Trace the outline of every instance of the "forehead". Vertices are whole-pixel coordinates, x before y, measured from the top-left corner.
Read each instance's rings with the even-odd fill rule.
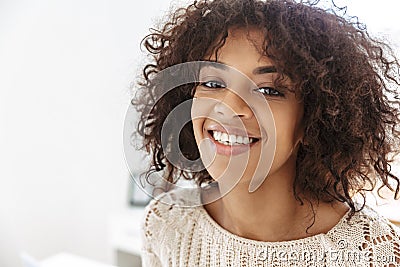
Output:
[[[263,31],[255,28],[233,28],[228,31],[228,35],[224,41],[222,46],[208,54],[205,59],[222,63],[233,67],[247,74],[251,74],[254,69],[261,68],[274,65],[273,61],[265,55],[264,50],[265,40]]]

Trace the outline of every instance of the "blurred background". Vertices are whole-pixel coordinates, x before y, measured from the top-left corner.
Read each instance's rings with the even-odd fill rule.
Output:
[[[0,0],[0,237],[0,267],[22,267],[21,253],[26,253],[42,262],[57,255],[75,255],[97,263],[125,266],[139,266],[138,259],[133,258],[140,244],[136,231],[146,200],[134,187],[124,160],[122,137],[124,118],[130,99],[129,88],[143,65],[144,56],[140,49],[140,41],[165,13],[172,2],[164,0],[133,1],[129,0]],[[398,0],[367,1],[357,0],[337,1],[337,4],[348,4],[350,14],[357,14],[373,34],[386,38],[398,49],[400,42],[400,27],[398,21]],[[400,213],[399,206],[393,205],[388,213]],[[191,1],[173,1],[175,7]],[[138,153],[137,161],[138,167],[141,161]]]

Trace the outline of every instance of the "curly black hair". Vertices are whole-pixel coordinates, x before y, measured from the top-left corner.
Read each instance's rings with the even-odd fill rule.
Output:
[[[143,77],[135,88],[137,95],[131,102],[142,114],[137,130],[144,138],[144,146],[152,155],[152,168],[148,171],[164,171],[168,182],[175,183],[181,178],[194,180],[199,185],[212,180],[207,171],[189,172],[173,165],[167,158],[168,151],[162,146],[161,133],[163,122],[174,108],[184,101],[192,99],[194,84],[183,84],[159,98],[164,89],[155,80],[159,72],[180,63],[203,60],[206,56],[217,52],[223,45],[231,28],[257,28],[263,31],[265,39],[262,53],[273,61],[278,73],[288,76],[294,84],[294,90],[304,103],[304,139],[298,150],[296,166],[296,175],[293,186],[295,197],[302,202],[302,195],[318,201],[338,201],[349,204],[352,215],[357,209],[352,197],[359,192],[364,198],[364,208],[366,191],[370,191],[378,185],[391,189],[396,199],[399,195],[400,179],[390,170],[394,155],[398,154],[399,124],[399,107],[398,90],[400,82],[399,63],[392,49],[383,41],[374,38],[369,35],[364,24],[360,23],[357,17],[348,16],[345,9],[334,5],[328,9],[319,8],[317,0],[313,3],[299,3],[293,0],[201,0],[173,12],[161,29],[155,29],[143,39],[142,45],[152,56],[152,61],[143,68]],[[194,160],[199,158],[199,152],[195,141],[191,121],[179,132],[170,133],[169,140],[178,138],[181,152],[187,159]]]

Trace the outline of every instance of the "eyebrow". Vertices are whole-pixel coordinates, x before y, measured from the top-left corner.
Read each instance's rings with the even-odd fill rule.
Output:
[[[275,67],[273,66],[260,66],[262,67],[257,67],[257,68],[253,70],[253,74],[262,74],[273,73],[277,73],[277,71]]]
[[[264,74],[273,73],[277,73],[277,69],[273,66],[272,65],[268,66],[263,66],[255,68],[252,73],[255,74]],[[216,64],[212,64],[211,67],[224,70],[228,70],[229,69],[229,65],[225,63],[216,61],[208,61],[206,62],[218,63]]]
[[[209,61],[205,61],[203,62],[207,62],[203,67],[202,65],[202,69],[204,67],[210,67],[223,70],[229,70],[229,68],[230,68],[228,64],[221,62],[215,61],[211,61],[211,60]],[[216,64],[213,64],[214,63]]]

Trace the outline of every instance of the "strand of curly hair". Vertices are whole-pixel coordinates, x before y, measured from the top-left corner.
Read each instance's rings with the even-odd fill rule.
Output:
[[[287,76],[293,81],[295,92],[304,103],[304,139],[299,149],[296,164],[296,175],[293,186],[297,200],[338,201],[346,203],[351,207],[351,216],[357,209],[352,196],[358,193],[364,197],[363,209],[365,202],[365,193],[379,185],[389,188],[398,198],[400,180],[392,171],[393,156],[398,153],[399,129],[399,104],[398,91],[400,83],[399,64],[394,52],[385,42],[372,38],[357,17],[348,17],[345,8],[334,7],[328,10],[317,7],[318,1],[311,3],[298,3],[292,0],[281,1],[277,0],[262,1],[252,0],[220,0],[210,1],[202,0],[175,11],[164,26],[145,37],[142,42],[143,46],[153,57],[153,61],[144,67],[136,98],[131,101],[142,115],[138,128],[139,134],[144,137],[144,146],[152,155],[152,167],[146,175],[163,170],[167,182],[176,183],[178,179],[194,179],[200,185],[213,180],[206,170],[194,173],[177,168],[168,161],[167,150],[161,146],[161,131],[163,122],[174,107],[193,97],[194,83],[179,86],[155,102],[162,90],[154,78],[160,71],[180,63],[201,60],[213,53],[217,55],[218,49],[223,45],[231,27],[258,28],[264,32],[265,40],[262,53],[273,61],[278,72]],[[179,138],[180,149],[186,158],[192,160],[200,157],[194,137],[191,123],[187,123],[180,133],[172,133],[170,138]]]

